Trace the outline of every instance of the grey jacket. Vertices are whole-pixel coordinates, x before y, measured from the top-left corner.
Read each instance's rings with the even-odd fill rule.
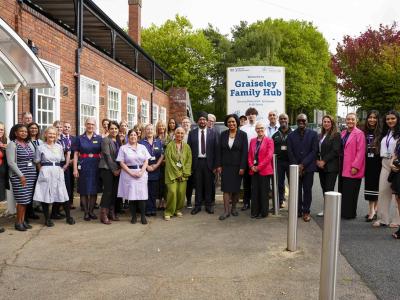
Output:
[[[108,170],[115,171],[121,168],[117,162],[116,163],[117,154],[117,150],[114,143],[111,138],[107,137],[106,137],[102,139],[101,150],[101,158],[99,164],[99,168],[110,169]]]
[[[10,141],[8,145],[7,144],[6,153],[7,161],[9,168],[9,174],[10,178],[13,174],[15,174],[19,177],[23,177],[23,173],[20,170],[17,165],[17,161],[16,144],[14,141]],[[28,143],[29,148],[30,147],[34,154],[35,154],[35,149],[32,143]]]

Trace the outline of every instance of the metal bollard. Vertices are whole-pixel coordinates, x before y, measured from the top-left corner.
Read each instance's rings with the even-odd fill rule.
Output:
[[[296,251],[297,247],[297,231],[298,209],[298,203],[299,181],[299,165],[290,165],[290,169],[289,173],[290,177],[289,192],[289,215],[288,222],[287,245],[287,250],[292,252]]]
[[[278,181],[277,162],[277,156],[275,153],[273,156],[273,168],[274,172],[273,177],[273,193],[274,209],[274,213],[275,215],[279,215],[279,200]]]
[[[340,227],[341,207],[341,194],[336,192],[325,192],[324,211],[324,222],[322,244],[320,279],[319,300],[334,300],[336,292],[337,259],[339,248]]]

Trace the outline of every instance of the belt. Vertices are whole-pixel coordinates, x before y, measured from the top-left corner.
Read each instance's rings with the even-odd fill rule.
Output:
[[[131,165],[133,166],[128,166],[129,169],[141,169],[143,165]]]
[[[199,161],[200,159],[203,160],[208,159],[205,157],[198,157]]]
[[[90,153],[89,154],[83,153],[85,154],[80,154],[80,158],[100,158],[100,154],[96,154]]]
[[[58,162],[45,162],[41,163],[41,166],[60,166],[60,163]]]

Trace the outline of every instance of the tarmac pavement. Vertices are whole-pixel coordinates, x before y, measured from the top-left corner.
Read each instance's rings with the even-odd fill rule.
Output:
[[[129,215],[122,215],[121,221],[108,226],[95,221],[85,222],[80,211],[74,211],[77,223],[71,227],[62,220],[55,222],[55,227],[48,228],[34,222],[33,229],[26,232],[16,232],[13,228],[13,220],[0,219],[0,224],[6,227],[6,232],[0,235],[0,299],[173,299],[318,299],[319,285],[321,241],[322,233],[320,227],[313,221],[305,223],[299,218],[298,235],[298,251],[294,253],[286,252],[287,212],[283,211],[280,217],[271,216],[260,220],[250,219],[248,211],[222,221],[217,218],[222,211],[222,204],[218,200],[215,215],[209,215],[204,210],[195,216],[190,215],[189,210],[185,210],[183,218],[174,218],[167,223],[160,216],[149,218],[149,225],[131,224]],[[342,255],[340,255],[337,282],[337,299],[378,299]]]

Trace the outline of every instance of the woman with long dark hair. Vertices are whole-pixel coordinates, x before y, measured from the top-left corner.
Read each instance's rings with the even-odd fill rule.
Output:
[[[391,185],[388,179],[391,169],[391,161],[395,154],[396,144],[400,137],[400,116],[397,111],[391,110],[385,114],[380,145],[380,155],[382,158],[382,166],[379,181],[379,192],[377,209],[378,213],[378,220],[372,224],[375,227],[388,226],[396,229],[400,224],[400,219],[398,210],[396,209],[394,213],[394,217],[390,223],[390,208],[392,201],[395,201],[392,192]]]
[[[171,141],[172,140],[174,139],[175,129],[179,126],[174,118],[170,118],[168,121],[167,128],[167,133]]]
[[[380,155],[381,124],[379,118],[379,112],[375,110],[370,110],[367,114],[364,127],[364,132],[366,140],[366,163],[364,197],[369,204],[369,211],[366,217],[366,222],[372,222],[376,217],[376,213],[379,191],[379,179],[382,166],[382,159]]]
[[[319,136],[319,151],[317,155],[317,159],[316,163],[318,168],[320,183],[324,196],[326,192],[334,191],[335,186],[337,178],[339,171],[339,159],[341,148],[341,140],[340,135],[337,130],[336,123],[333,117],[326,114],[322,119],[322,128],[321,133]],[[323,211],[317,215],[319,216],[323,216]]]

